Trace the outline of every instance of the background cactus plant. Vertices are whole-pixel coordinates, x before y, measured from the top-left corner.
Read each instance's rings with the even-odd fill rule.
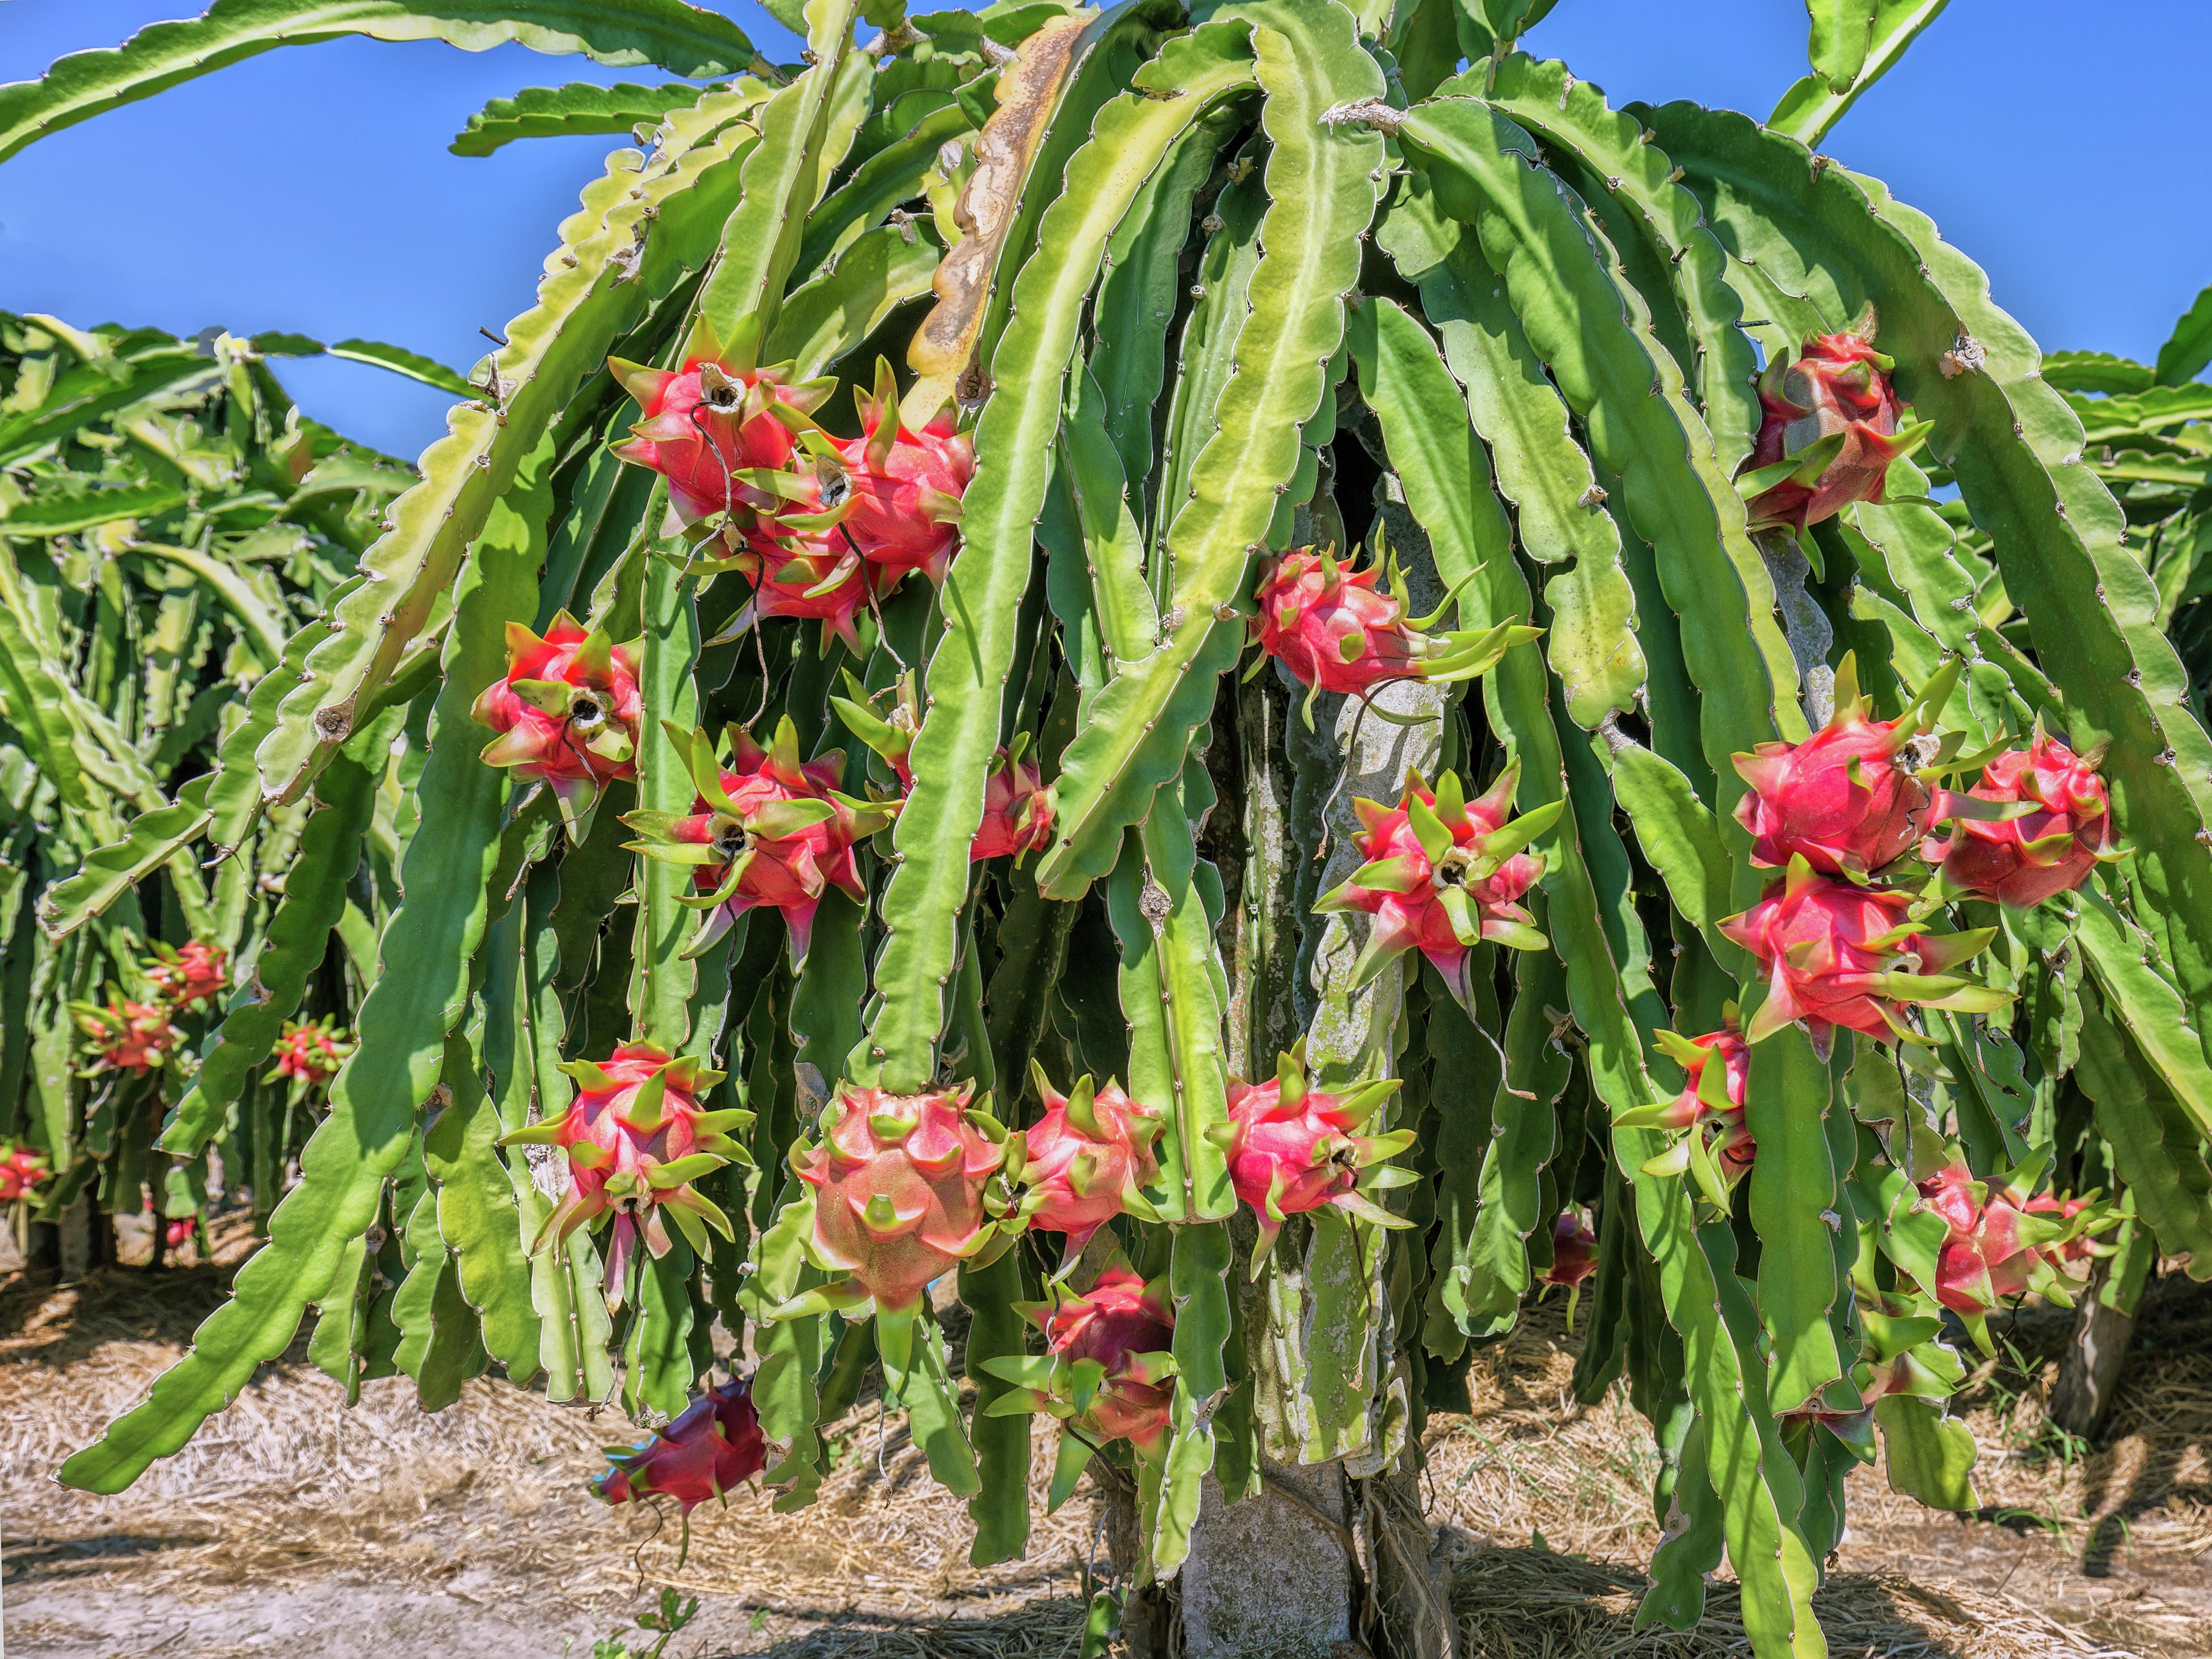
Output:
[[[1032,0],[968,13],[810,0],[804,62],[771,67],[727,21],[656,0],[579,9],[471,4],[329,27],[525,43],[728,81],[666,89],[565,225],[540,287],[293,654],[254,729],[90,857],[70,916],[146,905],[208,832],[201,800],[274,824],[403,717],[425,740],[375,976],[295,1187],[191,1352],[62,1475],[111,1492],[180,1444],[318,1310],[313,1352],[343,1381],[398,1367],[435,1407],[477,1370],[693,1424],[718,1322],[742,1341],[781,1506],[806,1504],[823,1475],[820,1427],[876,1361],[939,1480],[969,1497],[978,1562],[1022,1551],[1035,1428],[1048,1415],[1124,1473],[1135,1585],[1157,1595],[1197,1555],[1180,1625],[1194,1653],[1315,1648],[1352,1634],[1352,1572],[1374,1584],[1377,1645],[1426,1655],[1449,1641],[1419,1565],[1356,1516],[1403,1527],[1426,1413],[1464,1401],[1466,1357],[1553,1283],[1588,1299],[1581,1392],[1626,1381],[1660,1449],[1650,1621],[1686,1627],[1725,1559],[1761,1659],[1824,1650],[1811,1605],[1852,1462],[1885,1450],[1892,1483],[1936,1505],[1971,1507],[1972,1441],[1942,1407],[1963,1367],[1943,1333],[2022,1288],[2062,1297],[2083,1238],[2210,1271],[2212,750],[2160,623],[2160,587],[2031,343],[1924,216],[1809,148],[1941,5],[1816,6],[1815,70],[1767,124],[1681,104],[1626,109],[1518,44],[1543,0],[1135,0],[1101,11]],[[736,1237],[689,1228],[615,1265],[616,1305],[586,1231],[532,1251],[550,1206],[518,1143],[573,1112],[572,1071],[641,1043],[699,1080],[698,1111],[751,1155],[666,1166]],[[1940,798],[1963,834],[2086,811],[1966,787],[2038,729],[2098,775],[2094,853],[2054,896],[1944,884],[1921,836]],[[283,37],[286,3],[234,0],[0,94],[0,148]],[[555,711],[532,653],[565,611],[635,683],[636,720],[595,743],[588,817],[484,736],[475,710]],[[1031,1218],[1091,1194],[1052,1155],[1073,1106],[1032,1078],[1115,1079],[1151,1145],[1096,1162],[1124,1202],[1032,1323],[1064,1240]],[[1352,1555],[1312,1562],[1311,1593],[1255,1609],[1205,1517],[1279,1490],[1329,1520]],[[293,882],[353,869],[371,826],[338,816]],[[608,100],[541,94],[527,131],[606,131]],[[1312,571],[1324,609],[1255,621],[1260,583]],[[1150,1344],[1063,1333],[1122,1301]],[[939,1328],[949,1289],[968,1307],[963,1382]]]

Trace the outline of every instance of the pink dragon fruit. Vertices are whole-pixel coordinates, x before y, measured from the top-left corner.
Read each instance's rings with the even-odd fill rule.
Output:
[[[2083,1204],[2069,1213],[2055,1202],[2039,1213],[2028,1194],[2050,1158],[2047,1147],[2041,1156],[1996,1179],[1979,1180],[1954,1153],[1950,1163],[1918,1183],[1920,1207],[1941,1217],[1948,1235],[1937,1255],[1933,1294],[1943,1306],[1960,1315],[1984,1352],[1992,1352],[1984,1322],[2008,1299],[2032,1291],[2069,1307],[2071,1297],[2062,1272],[2066,1244],[2118,1219]]]
[[[194,940],[179,949],[158,942],[154,946],[157,960],[145,968],[146,976],[172,1008],[179,1011],[213,999],[228,986],[227,954],[222,948]]]
[[[779,498],[772,509],[755,512],[724,535],[722,545],[735,547],[734,554],[702,568],[736,570],[753,588],[753,611],[759,617],[821,621],[824,650],[833,635],[859,655],[865,655],[857,620],[874,607],[903,574],[869,562],[842,526],[843,510],[823,508],[825,489],[822,478],[812,473],[779,474]]]
[[[45,1155],[32,1149],[11,1143],[0,1142],[0,1203],[11,1203],[29,1196],[39,1183],[52,1177]]]
[[[1735,1021],[1732,1004],[1721,1030],[1688,1039],[1669,1030],[1654,1033],[1658,1044],[1683,1068],[1686,1082],[1675,1097],[1616,1114],[1615,1127],[1690,1131],[1668,1149],[1641,1165],[1645,1173],[1670,1176],[1692,1171],[1710,1200],[1726,1212],[1734,1187],[1752,1167],[1757,1147],[1744,1122],[1750,1066],[1749,1051]]]
[[[1752,529],[1778,526],[1797,532],[1833,516],[1855,501],[1881,501],[1889,465],[1921,447],[1929,424],[1903,425],[1903,408],[1888,378],[1895,364],[1869,343],[1875,323],[1870,313],[1852,331],[1809,337],[1795,364],[1784,350],[1769,364],[1759,384],[1763,423],[1737,484],[1745,495]]]
[[[563,1243],[578,1227],[613,1216],[613,1239],[606,1261],[605,1281],[611,1305],[620,1306],[639,1237],[653,1256],[664,1256],[672,1246],[663,1218],[672,1218],[696,1254],[707,1254],[708,1225],[726,1237],[734,1237],[727,1215],[690,1183],[733,1160],[750,1162],[750,1155],[726,1133],[752,1120],[744,1109],[702,1110],[698,1094],[723,1079],[692,1057],[674,1058],[651,1042],[620,1047],[604,1065],[578,1060],[560,1068],[582,1085],[564,1115],[505,1135],[500,1145],[535,1144],[559,1146],[568,1157],[568,1190],[546,1219],[532,1247],[532,1252]]]
[[[1512,644],[1536,637],[1540,629],[1503,623],[1488,630],[1431,633],[1437,616],[1407,620],[1400,598],[1377,591],[1382,567],[1346,570],[1328,551],[1300,548],[1264,564],[1259,578],[1252,634],[1264,653],[1279,661],[1309,690],[1360,696],[1387,682],[1410,678],[1440,684],[1472,678],[1487,672]],[[1404,585],[1394,569],[1392,587],[1401,592]],[[1311,697],[1308,698],[1306,720],[1311,725]]]
[[[817,1139],[802,1141],[792,1152],[793,1168],[813,1193],[810,1255],[818,1268],[847,1275],[842,1283],[793,1297],[771,1312],[770,1318],[787,1318],[835,1308],[849,1317],[876,1316],[878,1352],[890,1377],[902,1376],[911,1358],[913,1316],[930,1284],[963,1263],[981,1263],[1012,1238],[1012,1224],[1001,1224],[1012,1206],[1004,1182],[1018,1172],[1021,1144],[993,1119],[969,1109],[969,1086],[904,1096],[847,1083],[822,1112]]]
[[[275,1050],[275,1064],[264,1080],[270,1083],[284,1078],[305,1087],[313,1087],[333,1078],[356,1046],[330,1016],[315,1022],[287,1021]]]
[[[1066,1261],[1072,1266],[1095,1232],[1117,1214],[1128,1213],[1152,1220],[1158,1217],[1139,1191],[1158,1175],[1152,1145],[1165,1126],[1164,1118],[1129,1097],[1114,1081],[1097,1090],[1087,1074],[1065,1097],[1052,1087],[1041,1066],[1032,1063],[1036,1085],[1045,1111],[1039,1121],[1024,1132],[1024,1179],[1029,1187],[1019,1208],[1030,1230],[1066,1234]]]
[[[1486,795],[1467,802],[1456,774],[1445,773],[1432,793],[1417,774],[1409,773],[1401,800],[1395,808],[1355,799],[1354,810],[1365,827],[1354,843],[1369,861],[1315,904],[1316,913],[1358,910],[1376,917],[1354,971],[1354,985],[1364,983],[1407,949],[1422,951],[1463,1004],[1469,994],[1466,978],[1469,947],[1486,939],[1518,949],[1542,949],[1547,943],[1529,912],[1516,902],[1542,874],[1544,858],[1522,850],[1557,821],[1565,803],[1554,802],[1508,822],[1518,776],[1518,763],[1505,769]]]
[[[162,1006],[125,1000],[113,995],[104,1007],[84,1001],[69,1004],[73,1019],[97,1052],[94,1062],[82,1075],[89,1076],[106,1072],[122,1072],[142,1077],[162,1066],[181,1040],[181,1033],[170,1022],[167,1010]]]
[[[1011,747],[1000,746],[986,776],[983,819],[970,843],[970,861],[1012,855],[1017,861],[1049,842],[1056,807],[1055,790],[1043,783],[1040,767],[1027,756],[1030,735],[1022,732]],[[888,717],[878,715],[873,697],[848,672],[848,696],[830,699],[844,725],[886,762],[902,789],[911,790],[913,777],[908,752],[921,722],[911,677],[902,675],[887,691],[891,703]]]
[[[1902,857],[1917,838],[1930,797],[1918,778],[1896,763],[1899,752],[1949,696],[1961,665],[1954,658],[1933,677],[1912,706],[1895,721],[1871,720],[1871,702],[1858,692],[1853,659],[1848,653],[1836,674],[1834,714],[1826,726],[1801,744],[1760,744],[1755,754],[1735,756],[1735,769],[1751,787],[1737,804],[1736,817],[1753,836],[1753,863],[1779,867],[1800,855],[1817,872],[1864,876]]]
[[[975,471],[973,443],[957,433],[950,409],[916,434],[905,428],[899,417],[896,382],[889,362],[879,359],[873,396],[854,395],[865,435],[836,445],[848,478],[841,528],[862,556],[896,580],[919,568],[933,582],[941,582],[959,540],[962,496]]]
[[[165,1230],[164,1239],[166,1249],[173,1254],[194,1239],[198,1228],[198,1218],[189,1217],[174,1219],[168,1222]]]
[[[1411,1224],[1374,1203],[1370,1194],[1415,1180],[1412,1173],[1384,1164],[1415,1139],[1409,1128],[1366,1137],[1353,1133],[1399,1085],[1397,1079],[1369,1083],[1341,1097],[1310,1087],[1307,1078],[1301,1048],[1279,1055],[1277,1077],[1255,1085],[1232,1079],[1228,1089],[1228,1121],[1205,1132],[1224,1152],[1236,1194],[1255,1212],[1260,1231],[1251,1262],[1256,1278],[1286,1217],[1332,1206],[1377,1225],[1398,1229]]]
[[[1948,842],[1930,838],[1923,856],[1939,865],[1946,885],[2008,905],[2027,908],[2081,884],[2096,864],[2124,856],[2112,842],[2109,796],[2094,765],[2041,730],[2039,722],[2027,749],[2002,752],[1984,767],[1981,780],[1963,795],[1941,791],[1931,819],[1952,825]],[[1995,817],[1978,816],[1977,802],[2018,814]]]
[[[680,522],[691,525],[745,502],[772,506],[774,483],[756,475],[783,470],[794,456],[799,432],[812,426],[808,417],[834,389],[834,380],[790,384],[787,365],[763,368],[756,364],[757,330],[750,319],[725,349],[702,319],[694,328],[679,369],[662,370],[611,358],[608,368],[639,404],[644,418],[631,428],[632,439],[613,449],[620,459],[661,473],[668,479],[672,507]]]
[[[1796,1019],[1804,1021],[1817,1053],[1827,1056],[1838,1025],[1882,1040],[1923,1041],[1903,1018],[1905,1003],[1964,1012],[1992,1012],[2009,1003],[2012,994],[1951,975],[1948,970],[1981,951],[1994,936],[1992,929],[1936,936],[1910,917],[1913,896],[1905,892],[1865,888],[1817,876],[1800,856],[1751,909],[1720,922],[1723,933],[1753,953],[1769,978],[1769,991],[1745,1035],[1754,1044]]]
[[[2070,1225],[2077,1217],[2089,1217],[2084,1226],[2090,1227],[2103,1220],[2106,1213],[2096,1206],[2094,1194],[2062,1199],[2046,1192],[2030,1198],[2021,1207],[2025,1214],[2047,1218],[2069,1228],[2068,1236],[2046,1249],[2045,1255],[2055,1267],[2063,1267],[2087,1263],[2110,1252],[2110,1247],[2100,1243],[2094,1231],[2074,1231]]]
[[[543,640],[520,622],[507,624],[507,672],[483,690],[471,709],[474,720],[501,734],[482,751],[486,764],[513,768],[517,779],[546,781],[577,840],[601,787],[610,781],[635,776],[635,754],[641,710],[635,647],[614,644],[603,629],[587,630],[565,611],[557,615]]]
[[[669,1423],[633,1447],[606,1449],[611,1466],[590,1484],[599,1497],[612,1504],[661,1497],[674,1499],[684,1515],[709,1498],[725,1501],[728,1492],[765,1468],[767,1447],[746,1379],[739,1378],[720,1386],[710,1386]]]
[[[1164,1278],[1148,1284],[1117,1255],[1088,1292],[1079,1294],[1060,1287],[1053,1302],[1016,1304],[1043,1333],[1048,1352],[1044,1357],[1002,1357],[984,1361],[988,1372],[1015,1386],[986,1408],[987,1416],[1049,1413],[1079,1432],[1064,1435],[1048,1507],[1057,1510],[1096,1448],[1115,1440],[1127,1440],[1140,1456],[1156,1461],[1164,1454],[1170,1422],[1175,1365],[1171,1348],[1176,1316]]]
[[[837,750],[812,762],[800,762],[796,728],[786,715],[765,750],[742,728],[731,728],[733,771],[720,769],[708,735],[667,727],[669,738],[685,756],[701,791],[691,813],[682,817],[638,810],[623,819],[643,838],[627,846],[652,858],[694,866],[698,896],[686,902],[708,912],[707,921],[688,951],[696,956],[713,945],[739,916],[759,906],[780,911],[788,931],[793,962],[804,962],[822,895],[833,884],[862,904],[866,896],[853,854],[855,843],[890,823],[894,806],[854,800],[838,793],[845,757]]]

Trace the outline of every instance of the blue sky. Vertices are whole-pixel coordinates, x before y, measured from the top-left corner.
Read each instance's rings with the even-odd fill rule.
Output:
[[[527,303],[556,227],[615,140],[528,140],[482,160],[453,157],[444,147],[474,109],[526,85],[667,78],[652,69],[617,70],[510,46],[473,55],[434,43],[399,46],[352,40],[276,51],[57,134],[0,166],[0,309],[52,311],[80,323],[119,320],[191,333],[206,325],[389,339],[465,368],[484,349],[477,326],[497,328]],[[2046,344],[2153,356],[2179,312],[2212,279],[2212,214],[2203,181],[2203,76],[2212,58],[2212,6],[2197,0],[2115,0],[2089,14],[2074,0],[1955,0],[1909,58],[1847,116],[1824,148],[1887,181],[1990,272],[1997,299]],[[1624,100],[1686,97],[1763,114],[1802,69],[1806,22],[1797,0],[1562,0],[1526,43]],[[410,457],[442,431],[445,396],[366,368],[323,360],[281,366],[307,411],[365,441]],[[0,81],[32,77],[67,51],[112,45],[149,21],[190,14],[192,0],[6,0],[0,24]],[[780,35],[758,10],[735,0],[724,7],[776,56]]]

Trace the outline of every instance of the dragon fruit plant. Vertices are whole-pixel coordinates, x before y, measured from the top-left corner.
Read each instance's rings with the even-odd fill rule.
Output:
[[[360,28],[653,58],[678,77],[647,109],[564,93],[554,129],[648,131],[596,179],[439,440],[197,777],[139,786],[55,914],[162,918],[218,849],[296,845],[248,984],[358,960],[359,1008],[231,1009],[162,1142],[191,1157],[292,1018],[335,1012],[360,1035],[299,1158],[300,1194],[182,1362],[63,1475],[116,1491],[234,1396],[278,1332],[319,1310],[312,1351],[343,1385],[398,1363],[434,1407],[476,1369],[696,1425],[711,1357],[740,1337],[778,1508],[812,1502],[830,1464],[823,1429],[874,1375],[938,1480],[968,1500],[978,1564],[1028,1548],[1032,1436],[1057,1420],[1065,1502],[1083,1478],[1115,1511],[1119,1590],[1192,1654],[1436,1650],[1431,1539],[1417,1519],[1423,1424],[1547,1284],[1578,1279],[1579,1391],[1649,1402],[1668,1486],[1643,1620],[1687,1630],[1725,1562],[1756,1659],[1816,1659],[1814,1596],[1862,1455],[1929,1504],[1972,1510],[1972,1437],[1946,1411],[1965,1369],[1945,1320],[2118,1269],[2081,1239],[2212,1265],[2212,748],[2156,621],[2199,555],[2147,567],[2105,480],[2130,489],[1966,255],[1870,178],[1811,152],[1934,8],[1877,8],[1863,63],[1824,56],[1766,123],[1683,102],[1622,109],[1541,49],[1541,0],[1247,0],[928,11],[812,0],[804,58],[773,65],[720,14],[675,5],[381,9],[356,23],[270,0],[246,23],[218,11],[0,98],[0,151],[251,45]],[[1379,1529],[1356,1559],[1263,1492],[1293,1480],[1303,1504]],[[437,1339],[374,1346],[435,1302]],[[462,147],[523,136],[495,106]],[[961,1376],[940,1318],[966,1304]]]

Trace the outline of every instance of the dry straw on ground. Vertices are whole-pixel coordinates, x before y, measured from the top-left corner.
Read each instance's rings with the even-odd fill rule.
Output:
[[[406,1650],[579,1658],[666,1584],[701,1598],[699,1618],[671,1647],[671,1659],[723,1653],[923,1659],[1073,1656],[1080,1613],[1073,1592],[1095,1540],[1087,1498],[1038,1523],[1026,1561],[978,1571],[965,1561],[970,1529],[961,1505],[933,1486],[897,1424],[866,1401],[831,1437],[834,1467],[816,1507],[780,1516],[760,1493],[698,1511],[681,1567],[676,1521],[601,1507],[583,1490],[600,1444],[631,1436],[618,1412],[567,1408],[486,1380],[437,1417],[419,1413],[402,1378],[371,1384],[356,1409],[295,1353],[264,1371],[191,1445],[117,1498],[69,1493],[46,1478],[59,1457],[140,1395],[220,1293],[221,1271],[191,1267],[158,1277],[121,1268],[64,1290],[20,1281],[0,1292],[0,1516],[5,1536],[7,1638],[18,1655],[157,1650],[166,1656],[393,1654]],[[1969,1397],[1986,1508],[1978,1519],[1932,1516],[1888,1494],[1877,1470],[1853,1477],[1851,1529],[1819,1602],[1837,1659],[2021,1659],[2135,1652],[2163,1659],[2212,1652],[2212,1299],[2186,1285],[2157,1298],[2106,1449],[2070,1448],[2043,1425],[2038,1404],[2063,1320],[2023,1320],[2013,1333],[2027,1370],[1990,1370]],[[1554,1304],[1476,1359],[1474,1414],[1432,1420],[1427,1483],[1433,1518],[1451,1530],[1463,1649],[1479,1659],[1716,1659],[1747,1651],[1725,1581],[1692,1635],[1632,1629],[1654,1531],[1647,1494],[1655,1464],[1643,1425],[1618,1396],[1584,1410],[1566,1392],[1574,1350]]]

